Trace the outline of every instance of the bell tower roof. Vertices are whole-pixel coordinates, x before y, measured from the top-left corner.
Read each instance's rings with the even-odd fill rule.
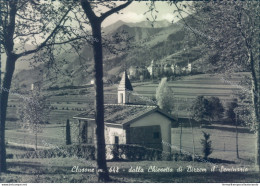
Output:
[[[133,89],[130,81],[127,74],[126,69],[123,74],[120,82],[118,88],[118,90],[124,90],[133,91]]]

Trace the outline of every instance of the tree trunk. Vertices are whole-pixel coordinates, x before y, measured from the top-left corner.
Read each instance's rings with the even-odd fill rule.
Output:
[[[182,133],[183,133],[182,129],[183,125],[182,127],[183,123],[180,123],[181,127],[180,138],[180,154],[182,154]],[[177,122],[179,122],[179,106],[180,102],[179,104],[179,99],[177,99]]]
[[[103,171],[99,172],[98,173],[98,177],[99,181],[102,181],[107,182],[110,180],[107,168],[106,157],[106,149],[105,151],[106,146],[105,142],[104,125],[104,105],[103,84],[103,61],[102,46],[101,27],[101,23],[98,21],[94,22],[92,22],[92,32],[93,36],[96,40],[93,44],[94,61],[95,61],[94,67],[95,85],[94,83],[95,95],[95,110],[96,116],[95,114],[96,126],[96,149],[97,168]]]
[[[182,133],[182,127],[183,123],[181,123],[181,127],[180,138],[180,154],[182,154],[182,135],[183,131]]]
[[[238,159],[239,157],[238,144],[238,127],[237,114],[236,115],[236,120],[235,118],[236,126],[236,155]]]
[[[35,134],[35,150],[37,150],[37,131]]]
[[[0,135],[0,173],[2,172],[6,172],[6,156],[5,137],[5,124],[6,120],[7,106],[9,94],[9,92],[11,85],[12,78],[15,67],[15,63],[17,59],[16,55],[11,54],[7,57],[6,62],[6,70],[3,82],[3,87],[1,90],[1,112]]]
[[[193,127],[191,123],[192,135],[193,149],[193,156],[192,157],[194,163],[195,160],[195,145],[194,136]]]
[[[191,118],[189,114],[189,121],[191,129],[192,135],[192,140],[193,148],[193,152],[192,159],[194,163],[195,160],[195,146],[194,135],[193,128],[192,124],[190,120]]]

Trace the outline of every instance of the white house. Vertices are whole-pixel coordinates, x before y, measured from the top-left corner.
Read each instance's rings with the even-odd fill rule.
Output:
[[[105,133],[105,138],[106,144],[136,144],[141,145],[147,147],[160,149],[166,152],[170,152],[170,145],[163,145],[161,141],[171,144],[171,126],[177,126],[176,120],[170,115],[166,113],[160,109],[156,106],[143,105],[133,104],[130,103],[131,99],[130,99],[133,88],[129,79],[128,78],[126,71],[122,74],[122,78],[118,87],[118,104],[105,104],[104,107]],[[83,122],[88,125],[86,131],[87,136],[86,143],[92,144],[95,140],[95,126],[96,126],[94,118],[95,118],[95,112],[93,107],[89,107],[86,112],[77,115],[73,118],[78,119],[79,125]]]
[[[172,72],[171,65],[169,64],[165,64],[164,67],[164,72],[167,73],[171,73]]]
[[[192,69],[191,63],[188,63],[187,68],[187,73],[191,73]]]
[[[154,75],[155,65],[154,66],[153,59],[150,65],[150,66],[147,67],[148,73],[149,71],[150,76],[153,76]]]

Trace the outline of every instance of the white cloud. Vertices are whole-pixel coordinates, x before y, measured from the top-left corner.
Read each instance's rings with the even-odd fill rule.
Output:
[[[147,18],[142,14],[138,14],[134,12],[126,12],[128,13],[121,14],[120,18],[119,19],[125,22],[139,22],[144,20]]]
[[[172,22],[174,19],[174,23],[176,21],[176,17],[171,13],[169,13],[162,15],[161,18],[163,21],[164,19],[170,21],[168,22]]]

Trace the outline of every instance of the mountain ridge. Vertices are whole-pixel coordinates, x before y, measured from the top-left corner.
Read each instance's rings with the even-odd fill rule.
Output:
[[[160,27],[156,28],[152,27],[140,27],[138,22],[136,25],[131,22],[130,26],[121,20],[113,25],[108,26],[108,30],[102,30],[108,34],[105,36],[111,37],[123,31],[128,33],[129,36],[135,38],[129,43],[132,47],[127,52],[116,55],[110,54],[108,50],[104,47],[104,80],[111,78],[111,76],[119,76],[125,66],[129,67],[132,66],[149,66],[151,61],[153,60],[157,63],[168,63],[173,64],[178,62],[181,63],[189,61],[191,64],[203,56],[197,51],[197,48],[201,49],[203,46],[198,43],[195,37],[189,37],[189,31],[184,29],[182,25],[169,23],[169,25],[165,27]],[[85,45],[80,53],[81,59],[77,55],[69,57],[72,59],[69,64],[63,65],[60,69],[74,77],[66,77],[59,76],[56,82],[52,83],[47,83],[45,87],[56,86],[77,86],[87,84],[91,81],[94,61],[91,46]],[[24,71],[21,73],[28,73],[27,78],[20,79],[19,86],[22,84],[26,84],[26,79],[30,78],[29,71]],[[115,28],[114,32],[109,28]],[[66,59],[66,54],[62,54]],[[175,57],[176,53],[180,57]],[[207,60],[207,56],[202,59]],[[15,78],[19,76],[18,72]],[[22,77],[26,77],[25,75],[21,75]],[[161,25],[166,24],[162,22]],[[188,57],[188,55],[192,56],[194,57]],[[110,29],[111,33],[108,33]]]

